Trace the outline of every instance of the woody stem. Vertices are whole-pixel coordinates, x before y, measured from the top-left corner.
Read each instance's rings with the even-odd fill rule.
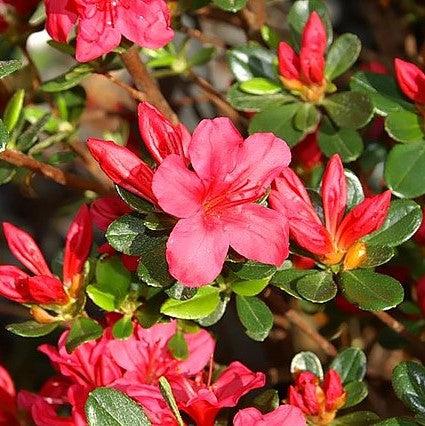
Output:
[[[141,59],[137,48],[133,46],[121,55],[122,60],[126,68],[132,77],[135,84],[138,90],[146,94],[146,98],[172,122],[176,124],[180,121],[161,92],[156,82],[150,74],[146,66]]]

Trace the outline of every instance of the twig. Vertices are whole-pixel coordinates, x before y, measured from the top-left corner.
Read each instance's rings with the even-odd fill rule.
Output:
[[[40,162],[33,158],[18,151],[8,149],[0,153],[0,159],[5,161],[13,165],[26,168],[34,172],[42,175],[50,179],[59,184],[80,190],[90,190],[100,194],[106,194],[110,192],[105,186],[95,181],[86,179],[64,171],[51,165]]]
[[[266,6],[264,0],[248,0],[246,7],[241,10],[241,15],[246,23],[247,29],[249,34],[251,38],[255,38],[259,36],[259,32],[261,28],[266,22]]]
[[[180,31],[186,34],[190,37],[195,39],[204,44],[210,44],[218,48],[223,48],[227,45],[219,38],[214,36],[208,35],[197,29],[193,28],[187,27],[183,25],[180,29]]]
[[[199,76],[192,71],[190,71],[189,75],[192,80],[198,85],[209,98],[212,103],[228,117],[240,128],[246,128],[248,124],[248,120],[241,116],[221,94],[207,81],[203,78]]]
[[[146,94],[140,91],[135,89],[123,81],[118,78],[114,75],[108,72],[105,73],[101,75],[103,75],[112,82],[123,89],[133,98],[138,102],[142,102],[147,100]]]
[[[273,310],[273,311],[286,317],[292,324],[296,326],[306,335],[316,342],[325,353],[330,356],[333,357],[337,355],[337,351],[334,345],[325,338],[306,321],[302,317],[296,310],[290,308],[283,297],[275,291],[270,288],[262,295],[264,299]]]
[[[147,99],[165,115],[169,119],[174,123],[178,123],[179,119],[161,92],[156,82],[150,74],[147,68],[140,58],[137,48],[133,46],[121,55],[123,63],[132,77],[137,88],[139,90],[145,93]]]

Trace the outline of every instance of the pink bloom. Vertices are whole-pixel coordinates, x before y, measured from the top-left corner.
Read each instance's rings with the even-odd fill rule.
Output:
[[[290,163],[290,151],[286,144],[271,133],[254,134],[244,141],[242,137],[227,118],[218,118],[213,120],[203,120],[194,131],[188,152],[193,171],[188,169],[183,159],[177,155],[170,155],[164,160],[155,173],[152,188],[160,207],[166,212],[180,219],[172,231],[167,244],[167,259],[171,275],[186,285],[195,287],[212,282],[220,272],[230,246],[244,257],[260,262],[280,266],[288,254],[287,223],[284,217],[276,212],[256,203],[265,193],[267,188],[278,174]]]
[[[300,54],[298,56],[291,46],[285,42],[281,42],[278,49],[279,71],[283,78],[289,80],[297,80],[304,85],[322,85],[324,78],[325,61],[324,56],[326,49],[326,30],[317,12],[312,12],[304,28],[302,37]]]
[[[314,423],[325,425],[331,423],[335,416],[337,410],[341,408],[345,404],[346,396],[339,374],[334,370],[330,369],[325,375],[323,382],[320,383],[319,378],[309,371],[303,371],[297,374],[295,380],[295,384],[290,386],[288,396],[288,403],[293,406],[298,407]]]
[[[50,36],[55,40],[63,43],[67,42],[72,28],[77,25],[76,59],[81,62],[91,61],[111,51],[120,45],[122,36],[143,47],[154,48],[162,47],[172,39],[174,34],[170,26],[170,17],[166,2],[162,0],[147,1],[143,0],[45,0],[47,20],[46,28]]]
[[[68,289],[79,284],[85,261],[89,255],[92,243],[92,236],[91,223],[88,206],[83,205],[78,212],[68,230],[64,253],[63,276],[62,281],[53,275],[37,245],[29,234],[9,223],[3,223],[3,228],[8,246],[14,255],[34,276],[29,275],[14,265],[0,265],[0,294],[9,299],[21,303],[32,303],[61,305],[69,302]]]
[[[233,362],[227,367],[213,384],[205,383],[201,374],[194,380],[190,380],[180,376],[172,384],[173,389],[179,408],[188,414],[195,421],[197,425],[208,426],[212,426],[219,411],[223,408],[236,406],[240,398],[251,390],[265,385],[265,377],[263,373],[254,373],[242,364],[238,362]]]
[[[106,231],[109,225],[114,221],[120,217],[127,214],[131,213],[132,209],[123,201],[117,196],[111,196],[99,198],[92,202],[90,208],[90,212],[93,223],[102,231]]]
[[[4,367],[0,365],[0,426],[19,426],[19,422],[17,416],[17,409],[16,394],[15,387],[13,381],[8,372]]]
[[[397,58],[395,60],[395,68],[397,80],[400,88],[405,95],[414,102],[420,105],[425,104],[425,73],[415,65],[412,63],[407,62]]]
[[[234,426],[305,426],[306,422],[303,413],[299,408],[288,405],[282,405],[273,411],[263,415],[260,411],[253,407],[240,410],[234,418],[233,423]]]
[[[361,253],[364,248],[361,244],[361,238],[379,229],[383,224],[386,218],[390,203],[391,195],[390,191],[368,198],[353,208],[350,212],[346,215],[347,191],[343,166],[339,155],[334,155],[329,162],[324,172],[321,190],[324,214],[324,224],[322,223],[311,202],[308,194],[304,186],[294,172],[288,168],[283,171],[280,177],[276,179],[276,185],[270,196],[270,203],[273,208],[287,215],[289,221],[291,235],[297,244],[320,258],[324,263],[332,265],[340,263],[343,259],[346,269],[354,269],[362,262]]]
[[[106,141],[90,138],[87,143],[90,151],[102,169],[112,181],[129,191],[156,205],[156,199],[152,191],[153,169],[144,162],[133,152],[127,147],[120,146],[110,141]],[[182,124],[174,125],[149,103],[145,102],[139,105],[139,130],[146,146],[155,161],[160,164],[167,155],[176,154],[186,158],[187,148],[190,141],[190,134]]]

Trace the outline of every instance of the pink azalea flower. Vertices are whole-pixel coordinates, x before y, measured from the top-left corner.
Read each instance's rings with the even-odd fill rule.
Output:
[[[391,196],[390,191],[368,198],[363,201],[346,214],[347,196],[346,182],[342,163],[339,155],[334,155],[329,162],[324,172],[321,189],[325,223],[323,224],[315,210],[304,186],[295,173],[287,167],[275,182],[275,187],[271,192],[269,200],[272,207],[286,215],[289,221],[291,235],[297,244],[319,258],[324,263],[330,265],[338,264],[343,261],[345,269],[353,269],[359,266],[364,258],[365,252],[361,238],[379,229],[383,224],[386,218],[390,204]]]
[[[302,412],[299,408],[288,405],[282,405],[273,411],[263,415],[260,411],[253,407],[240,410],[234,418],[233,423],[234,426],[306,426],[306,421]]]
[[[93,223],[102,231],[106,231],[108,227],[113,221],[122,216],[132,212],[132,209],[118,196],[109,196],[105,197],[99,198],[92,202],[90,208],[90,212],[92,219]]]
[[[167,259],[171,275],[187,286],[197,287],[212,282],[221,271],[229,246],[246,258],[260,262],[280,266],[288,254],[288,236],[287,223],[284,217],[276,212],[256,203],[262,197],[273,180],[290,163],[290,151],[285,143],[270,133],[260,133],[254,134],[244,140],[228,118],[217,118],[213,120],[203,120],[194,131],[188,152],[193,171],[188,169],[182,156],[170,154],[160,165],[154,175],[152,188],[159,205],[164,211],[180,219],[172,231],[167,244]]]
[[[172,39],[174,34],[170,26],[170,17],[167,5],[164,0],[154,0],[150,1],[140,0],[45,0],[47,21],[46,28],[50,36],[55,40],[63,43],[67,42],[71,31],[76,24],[77,28],[76,59],[80,62],[86,62],[97,58],[111,51],[120,45],[122,36],[143,47],[154,48],[162,47]]]
[[[16,392],[15,388],[14,383],[8,372],[4,367],[0,365],[0,426],[19,426],[19,422],[17,416],[17,409]]]
[[[425,73],[418,67],[412,63],[396,58],[395,61],[395,69],[397,81],[402,92],[410,99],[417,104],[421,105],[425,104]]]
[[[227,367],[213,384],[205,383],[203,373],[193,380],[186,379],[182,376],[177,378],[172,382],[172,386],[179,408],[188,414],[195,421],[197,425],[208,426],[213,426],[218,412],[223,408],[236,406],[240,398],[251,390],[265,385],[265,378],[264,374],[260,372],[254,373],[242,364],[238,362],[233,362]]]
[[[0,294],[9,299],[21,303],[40,304],[49,305],[53,304],[58,305],[68,304],[70,297],[71,287],[78,288],[81,281],[81,275],[92,245],[92,233],[90,216],[88,207],[84,204],[78,212],[68,230],[64,252],[63,275],[62,281],[52,273],[37,245],[30,235],[21,229],[9,223],[3,223],[3,229],[9,248],[16,258],[35,275],[31,276],[14,265],[0,265]]]

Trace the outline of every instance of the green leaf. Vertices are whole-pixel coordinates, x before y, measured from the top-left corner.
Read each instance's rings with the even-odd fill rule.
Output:
[[[191,298],[196,294],[197,290],[196,288],[188,287],[187,287],[182,284],[178,282],[173,285],[165,290],[165,293],[170,297],[174,299],[181,300],[187,300]]]
[[[339,154],[343,162],[347,163],[355,160],[360,156],[363,151],[363,141],[359,133],[353,129],[345,128],[336,128],[328,118],[324,117],[319,129],[318,139],[318,143],[321,150],[328,158],[335,154]]]
[[[325,76],[330,81],[341,75],[351,67],[356,62],[361,50],[361,41],[356,35],[349,33],[345,33],[336,39],[330,48],[326,60]]]
[[[49,114],[46,114],[33,124],[28,127],[19,137],[17,141],[17,148],[22,151],[26,151],[36,144],[40,135],[40,133],[49,120]]]
[[[296,99],[292,96],[284,92],[259,96],[246,93],[240,89],[240,83],[236,83],[232,85],[227,94],[227,99],[234,108],[241,111],[254,112],[262,110],[271,105],[282,104],[292,102]]]
[[[278,33],[274,29],[267,25],[263,25],[260,30],[262,38],[267,45],[270,49],[275,50],[277,49],[280,41],[280,37]]]
[[[114,311],[118,308],[118,304],[116,298],[113,294],[103,291],[94,285],[87,285],[86,291],[91,300],[98,306],[104,310],[108,312]]]
[[[347,190],[347,209],[351,209],[358,204],[364,200],[364,195],[362,185],[359,179],[355,174],[348,170],[345,170],[344,173],[346,178]]]
[[[425,137],[423,130],[423,120],[417,113],[402,109],[401,109],[399,110],[389,112],[385,122],[385,129],[391,138],[399,142],[408,143],[424,141]]]
[[[54,330],[59,326],[58,322],[47,324],[41,324],[37,322],[30,320],[32,321],[28,321],[20,323],[15,323],[7,325],[6,329],[16,335],[24,337],[39,337],[44,336],[50,333]]]
[[[128,205],[135,210],[140,213],[148,213],[153,211],[153,206],[145,200],[139,197],[117,185],[115,185],[116,190],[118,194],[122,199]]]
[[[262,292],[268,284],[270,280],[270,277],[251,280],[239,281],[232,283],[232,291],[242,296],[254,296]]]
[[[354,347],[350,347],[342,351],[335,357],[330,366],[330,368],[338,372],[340,376],[343,383],[344,384],[354,381],[361,381],[365,378],[367,362],[366,357],[363,351],[359,349]]]
[[[395,254],[394,248],[386,246],[370,245],[366,244],[366,253],[364,259],[361,259],[360,263],[356,267],[356,269],[361,268],[374,268],[378,266],[388,262]]]
[[[282,86],[278,83],[265,78],[255,77],[255,78],[241,82],[239,86],[240,90],[249,94],[262,95],[266,95],[275,94],[282,91]]]
[[[90,426],[151,426],[151,423],[141,407],[137,403],[121,392],[114,389],[105,387],[96,389],[89,394],[85,407],[88,424]]]
[[[368,411],[356,411],[358,412],[351,413],[341,417],[338,417],[332,421],[332,426],[366,426],[375,425],[378,420],[380,420],[378,415],[372,412]]]
[[[398,145],[392,148],[388,155],[385,167],[384,176],[388,186],[395,195],[404,198],[414,198],[425,194],[425,142],[420,142],[403,145]]]
[[[414,111],[415,109],[412,103],[408,102],[400,91],[394,79],[390,76],[382,75],[369,72],[358,72],[352,77],[350,86],[352,90],[369,94],[376,111],[381,115],[386,115],[392,111],[396,111],[402,108]]]
[[[189,58],[188,65],[191,66],[199,66],[208,63],[213,57],[216,52],[216,51],[215,47],[204,47],[200,49],[194,54],[194,55]]]
[[[422,211],[419,205],[411,200],[396,200],[391,203],[387,218],[382,227],[378,230],[364,238],[368,245],[376,245],[397,246],[408,240],[418,229],[422,221]]]
[[[211,286],[200,287],[195,296],[188,300],[183,300],[181,301],[173,299],[169,299],[161,306],[161,313],[176,318],[193,320],[205,317],[211,314],[217,307],[219,303],[219,289]]]
[[[0,120],[0,152],[2,152],[5,150],[9,140],[9,134],[2,120]],[[0,160],[0,164],[1,166],[4,162],[6,165],[9,164],[5,162],[1,160]],[[1,180],[0,183],[3,183]],[[0,171],[0,175],[1,177],[1,173]]]
[[[296,288],[300,296],[312,302],[319,303],[323,303],[330,300],[336,296],[337,290],[336,284],[334,282],[332,273],[325,271],[318,272],[306,275],[296,281]]]
[[[293,357],[290,368],[291,374],[295,375],[299,372],[305,371],[309,371],[316,375],[321,381],[324,377],[323,370],[321,363],[319,359],[313,352],[308,351],[300,352]]]
[[[19,60],[10,60],[6,61],[0,61],[0,79],[4,78],[5,77],[22,68],[22,62]]]
[[[228,62],[232,72],[237,80],[240,82],[250,80],[256,77],[262,77],[277,81],[277,68],[275,62],[276,58],[275,54],[255,43],[250,43],[250,44],[237,47],[230,50],[227,54]]]
[[[226,310],[228,302],[229,302],[230,298],[229,296],[225,296],[220,299],[220,300],[218,305],[214,311],[206,317],[198,319],[197,322],[200,325],[204,327],[208,327],[218,322],[223,316]]]
[[[299,51],[301,44],[301,40],[304,27],[310,15],[313,11],[317,12],[325,25],[327,36],[327,46],[331,45],[333,37],[332,23],[330,19],[328,10],[324,1],[320,0],[296,0],[292,6],[287,17],[287,20],[291,34],[291,39],[296,50]]]
[[[347,396],[346,401],[343,408],[348,408],[354,406],[358,404],[366,398],[368,394],[368,388],[364,382],[354,381],[349,383],[344,386],[344,390],[346,391]]]
[[[132,315],[125,315],[117,321],[115,323],[112,328],[112,333],[115,339],[126,339],[130,337],[133,333],[133,328]]]
[[[159,379],[159,385],[161,393],[175,417],[179,426],[184,426],[184,423],[179,411],[177,403],[173,394],[172,389],[170,384],[166,378],[162,376]]]
[[[370,121],[373,115],[373,105],[368,95],[360,92],[340,92],[323,99],[323,105],[332,120],[340,127],[354,129],[362,128]]]
[[[229,263],[229,266],[236,276],[243,280],[252,280],[270,277],[272,275],[276,272],[276,268],[272,265],[263,264],[253,261],[247,261],[242,263]]]
[[[410,419],[397,417],[398,418],[395,417],[387,419],[374,424],[376,426],[418,426],[418,423]]]
[[[236,295],[236,306],[239,319],[245,328],[248,336],[254,340],[259,341],[263,341],[268,335],[273,325],[273,316],[267,305],[262,301],[256,297],[248,297]]]
[[[3,119],[4,124],[8,132],[12,132],[15,128],[18,123],[20,117],[22,112],[24,102],[25,94],[25,89],[21,89],[16,91],[12,97],[7,104],[4,112]]]
[[[156,324],[162,317],[160,310],[163,302],[165,301],[165,296],[163,293],[159,293],[158,295],[149,299],[149,300],[136,310],[135,315],[138,321],[143,328],[149,328]]]
[[[84,64],[78,64],[63,74],[42,84],[41,89],[46,92],[58,92],[71,89],[76,86],[86,77],[91,74],[94,69],[91,64],[86,63]]]
[[[11,181],[15,175],[17,171],[16,167],[6,162],[7,161],[0,160],[0,185],[6,184],[7,183]],[[2,133],[1,129],[2,127],[0,124],[0,138],[2,138],[1,133]]]
[[[304,137],[305,133],[297,129],[293,124],[295,115],[302,105],[302,103],[295,103],[276,105],[271,105],[256,114],[251,121],[249,127],[249,133],[252,134],[258,132],[271,132],[286,141],[291,146],[295,145]]]
[[[320,119],[320,113],[313,104],[307,103],[303,103],[296,113],[294,117],[294,124],[295,128],[306,133],[312,132],[316,129]]]
[[[236,12],[245,7],[246,5],[247,0],[213,0],[213,4],[220,8],[220,9],[231,12]]]
[[[358,269],[356,270],[343,272],[340,276],[340,284],[345,297],[351,302],[357,305],[363,310],[374,311],[386,310],[395,307],[403,301],[404,293],[403,288],[397,280],[389,276],[376,273],[370,270],[364,269]]]
[[[279,407],[280,401],[279,395],[277,390],[273,389],[268,389],[263,391],[260,395],[256,396],[253,401],[253,406],[258,409],[263,413],[267,413],[272,411]]]
[[[95,321],[90,318],[84,317],[79,317],[73,321],[72,326],[68,335],[65,346],[68,353],[70,353],[79,345],[88,341],[94,340],[102,336],[103,330],[101,326]]]
[[[181,331],[177,331],[169,341],[167,345],[174,358],[178,360],[186,360],[189,355],[189,351],[187,343],[183,333]]]
[[[392,376],[392,384],[397,397],[402,400],[405,405],[411,410],[417,414],[421,415],[425,415],[425,367],[417,362],[409,361],[404,361],[397,365],[393,371]]]
[[[315,274],[317,272],[314,270],[306,270],[290,269],[279,271],[272,277],[270,283],[283,290],[292,296],[298,298],[302,298],[298,292],[297,287],[297,281],[311,274]]]

